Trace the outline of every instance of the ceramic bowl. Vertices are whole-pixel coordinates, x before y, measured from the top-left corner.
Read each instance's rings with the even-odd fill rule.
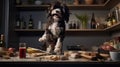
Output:
[[[110,57],[112,61],[120,61],[120,51],[110,51]]]

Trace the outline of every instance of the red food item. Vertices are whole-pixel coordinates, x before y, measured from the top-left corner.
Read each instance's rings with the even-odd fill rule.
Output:
[[[109,45],[106,45],[106,50],[110,50],[109,51],[116,49],[115,48]]]
[[[8,50],[11,54],[12,53],[14,52],[14,48],[8,48]]]
[[[114,50],[116,49],[112,46],[108,45],[103,45],[100,47],[104,50],[108,50],[109,51]]]

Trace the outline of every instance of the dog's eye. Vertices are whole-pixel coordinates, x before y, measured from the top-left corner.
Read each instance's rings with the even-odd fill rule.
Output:
[[[56,13],[60,13],[60,11],[56,11]]]

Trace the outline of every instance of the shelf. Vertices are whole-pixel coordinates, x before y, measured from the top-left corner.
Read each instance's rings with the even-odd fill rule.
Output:
[[[98,10],[104,10],[102,9],[107,10],[108,10],[112,8],[114,6],[120,2],[120,0],[108,0],[103,4],[99,4],[87,5],[83,4],[77,5],[68,5],[69,9],[74,10],[79,10],[77,9],[82,10],[86,9],[89,10],[93,10],[91,9]],[[25,4],[27,5],[16,5],[16,9],[17,7],[18,9],[23,11],[24,10],[45,10],[50,6],[48,5],[29,5]]]
[[[13,31],[20,32],[43,32],[45,30],[37,29],[16,29]]]
[[[103,32],[105,30],[103,29],[70,29],[66,30],[66,32]],[[18,32],[44,32],[44,30],[36,29],[16,29],[13,31]]]
[[[101,35],[106,33],[104,29],[67,29],[66,32],[67,35],[71,35],[72,37],[73,34],[77,36],[78,35],[83,35],[84,36],[85,35],[86,37],[86,33],[88,36],[88,34],[90,35],[94,35],[98,34],[96,35],[100,34]],[[13,30],[19,35],[22,35],[23,37],[23,33],[25,37],[26,36],[33,35],[31,36],[36,35],[42,35],[44,32],[44,30],[36,29],[17,29]]]
[[[103,32],[105,30],[103,29],[69,29],[65,31],[69,32]]]
[[[50,6],[48,5],[16,5],[16,8],[23,11],[26,10],[32,10],[30,11],[34,10],[32,11],[37,10],[44,10],[48,8]]]
[[[67,29],[66,32],[103,32],[108,31],[112,32],[113,31],[120,30],[120,22],[117,23],[110,27],[103,29]],[[18,32],[44,32],[44,30],[38,29],[16,29],[13,31]]]
[[[120,22],[117,23],[112,26],[105,29],[107,31],[115,31],[120,30]]]

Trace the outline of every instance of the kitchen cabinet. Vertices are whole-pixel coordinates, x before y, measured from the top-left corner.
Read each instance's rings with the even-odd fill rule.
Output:
[[[88,5],[84,4],[76,5],[68,5],[69,9],[72,10],[85,10],[83,9],[88,10],[89,10],[89,8],[93,10],[109,10],[115,6],[115,5],[119,3],[118,0],[113,1],[115,0],[106,0],[104,4],[96,4]],[[48,5],[32,5],[27,4],[23,5],[15,5],[15,8],[19,11],[27,11],[25,10],[30,11],[34,11],[39,10],[37,11],[44,10],[48,10],[46,9],[50,6]],[[107,30],[112,31],[120,28],[115,28],[118,27],[120,25],[119,22],[118,23],[114,25],[111,27],[110,27],[103,29],[95,29],[97,30],[91,29],[86,29],[88,30],[84,29],[70,29],[65,31],[70,32],[74,31],[73,32],[77,31],[79,32],[82,31],[80,32],[89,31],[93,32],[94,30],[94,32],[97,31],[95,32],[100,31],[104,31],[102,32],[107,31],[109,31]],[[45,30],[31,29],[33,30],[27,29],[15,29],[16,32],[21,31],[22,33],[22,31],[26,32],[24,31],[29,32],[27,31],[31,32],[34,31],[32,32],[36,31],[41,32],[39,31],[43,31]],[[111,5],[112,3],[112,7]]]
[[[28,44],[29,46],[31,46],[35,47],[40,46],[35,44],[42,44],[38,42],[38,38],[41,37],[44,32],[44,30],[42,29],[36,29],[38,28],[30,29],[15,29],[15,27],[16,21],[15,23],[16,14],[20,14],[22,17],[24,14],[29,15],[30,13],[43,12],[44,12],[44,16],[46,16],[46,11],[49,6],[50,5],[44,5],[46,4],[42,5],[43,4],[39,5],[31,5],[27,4],[17,5],[14,4],[15,0],[13,0],[9,2],[10,4],[11,5],[7,7],[11,7],[10,8],[9,14],[10,12],[9,19],[9,29],[8,34],[9,32],[8,43],[8,47],[12,47],[10,46],[16,47],[16,44],[18,48],[18,43],[21,42],[27,42]],[[76,40],[79,40],[79,38],[83,38],[84,40],[84,35],[86,37],[91,37],[86,40],[93,38],[93,41],[95,37],[95,41],[97,39],[99,40],[95,42],[101,41],[102,42],[103,42],[110,39],[111,37],[111,33],[120,29],[119,27],[120,25],[119,21],[118,23],[110,27],[103,29],[70,29],[66,30],[66,35],[67,37],[65,38],[74,37],[75,35],[75,38],[77,33],[77,37],[78,36],[80,37]],[[80,10],[88,11],[92,10],[93,11],[105,10],[109,11],[111,9],[117,4],[120,2],[119,0],[105,0],[107,1],[103,4],[99,4],[87,5],[83,4],[77,5],[68,5],[69,9],[73,11],[77,10],[80,11],[78,10],[82,11]],[[68,41],[71,39],[66,39],[65,42],[65,44],[70,44],[66,42],[69,42],[67,41],[71,42],[72,41]],[[78,43],[76,42],[80,42],[75,40],[73,44],[71,43],[73,45]],[[99,37],[103,36],[101,37],[108,36],[105,38],[97,38],[97,36]],[[40,18],[46,18],[46,17],[41,16]],[[97,45],[100,44],[99,42]],[[25,13],[29,12],[28,13],[28,14]],[[33,44],[31,45],[29,45],[29,44]],[[47,19],[43,19],[45,20]],[[36,21],[35,23],[37,23]],[[81,34],[82,32],[82,36]],[[82,41],[84,42],[86,41]],[[35,39],[32,39],[33,38]]]

